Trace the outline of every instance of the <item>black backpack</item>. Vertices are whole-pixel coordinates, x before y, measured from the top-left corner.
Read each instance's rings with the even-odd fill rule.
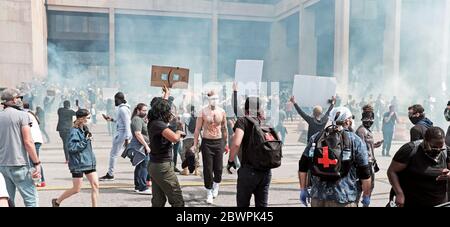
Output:
[[[351,140],[347,131],[338,131],[336,126],[329,126],[320,133],[316,138],[310,149],[309,153],[311,174],[320,178],[320,181],[335,182],[348,175],[354,158]]]
[[[279,138],[276,132],[272,127],[266,126],[261,126],[258,121],[250,117],[245,117],[252,125],[252,130],[251,134],[249,138],[249,142],[246,151],[245,149],[246,154],[243,154],[243,162],[248,164],[255,169],[260,170],[268,170],[272,169],[277,168],[281,165],[282,153],[282,142]]]

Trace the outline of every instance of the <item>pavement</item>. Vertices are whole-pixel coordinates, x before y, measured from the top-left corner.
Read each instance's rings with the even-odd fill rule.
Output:
[[[269,207],[298,207],[302,206],[299,201],[299,186],[297,174],[299,158],[305,148],[304,144],[296,142],[297,135],[293,124],[288,127],[290,135],[283,150],[282,166],[274,170],[269,195]],[[72,178],[67,166],[64,162],[64,156],[62,148],[62,143],[57,132],[53,131],[56,127],[56,116],[50,116],[51,121],[47,121],[47,129],[52,142],[43,145],[41,153],[47,187],[38,189],[40,207],[46,207],[51,206],[51,199],[57,197],[72,186]],[[134,169],[129,160],[119,157],[117,170],[115,174],[116,180],[112,182],[100,182],[100,189],[99,206],[104,207],[151,207],[151,195],[142,195],[134,192],[133,175]],[[187,207],[236,207],[236,183],[237,173],[230,174],[224,169],[220,193],[218,198],[214,201],[214,205],[205,204],[205,190],[203,186],[203,178],[199,176],[187,176],[177,175],[182,187],[183,195]],[[92,127],[94,152],[97,158],[97,171],[99,176],[104,175],[107,170],[112,137],[108,135],[105,123],[102,121]],[[381,170],[376,176],[376,182],[371,205],[375,207],[383,207],[387,204],[390,187],[386,174],[391,158],[381,156],[381,150],[377,149],[377,159]],[[91,205],[90,196],[90,185],[85,177],[82,192],[64,201],[60,206],[64,207],[86,207]],[[394,142],[391,152],[392,155],[399,149],[403,142]],[[16,206],[24,206],[21,197],[17,193],[16,200]],[[181,163],[179,159],[177,168],[181,169]],[[224,156],[224,164],[228,158]]]

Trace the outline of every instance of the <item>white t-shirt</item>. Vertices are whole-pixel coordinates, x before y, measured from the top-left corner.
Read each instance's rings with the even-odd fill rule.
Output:
[[[0,198],[9,198],[9,194],[8,194],[5,181],[3,176],[0,172]]]
[[[39,143],[43,144],[43,139],[37,119],[34,116],[34,115],[28,112],[28,114],[30,118],[32,123],[31,132],[32,138],[34,142],[35,143]]]

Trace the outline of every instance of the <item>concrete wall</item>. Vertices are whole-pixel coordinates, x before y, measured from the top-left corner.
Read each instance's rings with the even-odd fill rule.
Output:
[[[29,80],[35,76],[44,76],[46,71],[46,39],[43,35],[45,26],[45,13],[43,0],[1,0],[0,5],[0,87],[10,87],[15,86],[21,82]]]

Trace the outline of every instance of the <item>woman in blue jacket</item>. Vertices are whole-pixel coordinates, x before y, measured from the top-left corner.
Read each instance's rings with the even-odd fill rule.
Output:
[[[76,112],[76,120],[70,132],[69,142],[68,140],[69,160],[68,164],[73,180],[73,186],[71,189],[67,190],[58,198],[52,200],[53,207],[59,207],[62,201],[80,192],[82,186],[83,176],[85,174],[91,185],[92,189],[91,200],[92,198],[92,206],[95,207],[98,205],[99,188],[98,176],[96,172],[96,159],[92,149],[91,139],[93,138],[87,126],[88,119],[90,119],[90,114],[88,110],[84,109],[81,109]]]

